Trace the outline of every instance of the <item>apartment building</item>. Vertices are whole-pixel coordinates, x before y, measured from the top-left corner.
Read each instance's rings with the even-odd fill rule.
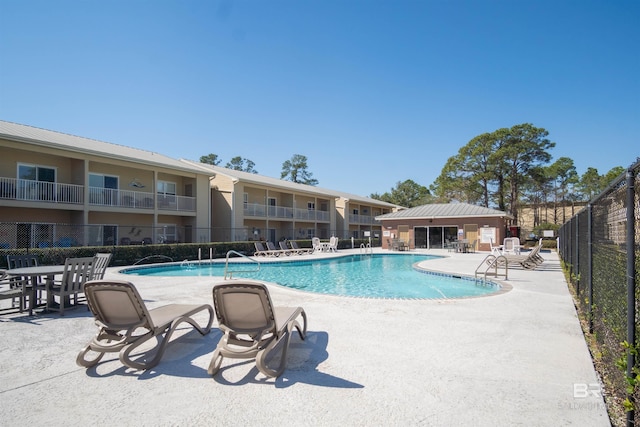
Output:
[[[214,220],[212,233],[214,240],[231,241],[263,240],[276,241],[287,239],[309,239],[315,236],[325,239],[333,235],[342,239],[351,238],[380,237],[382,228],[374,216],[397,211],[398,206],[369,198],[308,185],[301,184],[251,173],[188,161],[191,166],[203,168],[212,178],[212,216]]]
[[[381,227],[375,216],[396,211],[398,206],[368,198],[181,159],[175,159],[153,152],[8,122],[0,122],[0,248],[87,246],[190,242],[302,239],[314,237],[327,238],[333,235],[343,238],[381,237]]]
[[[0,245],[5,248],[149,243],[210,241],[210,227],[209,210],[211,199],[209,176],[200,169],[161,154],[8,122],[0,121]]]

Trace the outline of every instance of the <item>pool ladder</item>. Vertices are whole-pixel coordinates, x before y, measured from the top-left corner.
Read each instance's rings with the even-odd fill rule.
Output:
[[[371,256],[373,253],[372,248],[370,243],[367,243],[366,245],[363,243],[361,243],[360,248],[360,253],[366,255],[367,253],[368,252]]]
[[[260,271],[260,262],[252,258],[245,255],[234,250],[227,251],[226,258],[224,274],[224,280],[233,279],[233,273],[239,273],[256,272]],[[247,269],[239,270],[229,270],[229,259],[232,254],[242,257],[255,264],[256,268],[252,270]]]
[[[507,258],[501,255],[496,257],[495,255],[491,254],[484,258],[484,259],[476,269],[475,273],[475,277],[478,278],[478,274],[481,273],[481,268],[486,265],[483,275],[484,275],[484,280],[486,280],[488,275],[498,278],[499,275],[504,275],[504,279],[508,281],[508,263]],[[499,268],[504,266],[504,273],[499,273]],[[493,271],[489,270],[493,269]]]

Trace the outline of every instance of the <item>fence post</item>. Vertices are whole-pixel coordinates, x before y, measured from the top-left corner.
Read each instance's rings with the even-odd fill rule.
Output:
[[[587,206],[587,272],[586,283],[588,295],[588,325],[589,333],[593,334],[593,288],[592,284],[593,268],[593,244],[592,213],[592,206],[590,202]]]
[[[635,240],[635,199],[634,180],[635,182],[634,170],[630,167],[627,171],[626,177],[627,183],[627,234],[626,238],[627,242],[627,339],[628,344],[635,347],[636,343],[635,330],[635,253],[636,249]],[[635,366],[635,357],[633,351],[627,351],[627,361],[626,374],[627,378],[632,378],[635,376],[633,369]],[[627,426],[634,426],[634,410],[627,411]],[[633,396],[629,394],[629,399],[633,402]]]

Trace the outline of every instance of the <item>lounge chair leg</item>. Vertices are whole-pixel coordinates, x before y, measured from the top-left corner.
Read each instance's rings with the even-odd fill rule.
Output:
[[[88,345],[81,350],[76,359],[76,363],[80,366],[89,368],[94,366],[98,364],[102,358],[106,352],[99,352],[95,358],[91,359],[87,359],[86,356],[87,353],[93,349]]]
[[[221,366],[223,360],[223,356],[219,350],[215,350],[207,371],[209,375],[214,376],[219,370]]]

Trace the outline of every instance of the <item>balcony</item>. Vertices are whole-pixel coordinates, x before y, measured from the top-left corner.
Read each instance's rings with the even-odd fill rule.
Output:
[[[39,181],[19,179],[0,177],[0,199],[13,200],[58,203],[83,204],[84,197],[84,187],[80,185],[55,183]]]
[[[159,194],[144,192],[96,187],[89,187],[89,196],[88,205],[95,206],[144,209],[154,210],[157,197],[158,209],[183,212],[195,212],[196,202],[194,197]],[[54,183],[39,181],[0,177],[0,200],[10,200],[72,204],[83,205],[85,187],[81,185]]]
[[[244,217],[266,217],[276,219],[284,219],[306,221],[329,221],[330,217],[329,212],[280,206],[276,206],[248,203],[244,205]]]
[[[145,209],[154,210],[157,195],[157,197],[158,209],[185,212],[195,212],[195,198],[191,197],[161,194],[156,195],[155,193],[95,187],[89,187],[89,204],[92,205]]]
[[[366,215],[350,214],[349,217],[349,223],[352,224],[363,224],[367,225],[380,224],[380,221],[375,220],[375,216]]]

